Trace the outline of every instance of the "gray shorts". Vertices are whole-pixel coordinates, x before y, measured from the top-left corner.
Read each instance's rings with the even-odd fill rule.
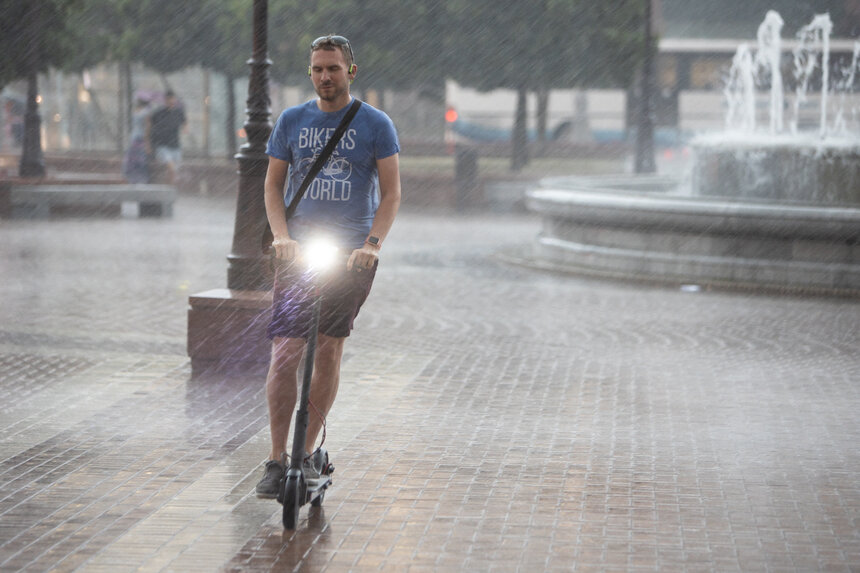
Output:
[[[370,292],[378,264],[370,269],[348,271],[345,267],[331,272],[322,282],[320,289],[323,297],[318,332],[331,337],[340,338],[348,337],[353,327],[354,320]],[[315,288],[310,276],[296,265],[284,265],[276,271],[273,295],[272,317],[267,333],[270,340],[276,337],[293,338],[307,338],[312,320],[312,305]]]
[[[155,153],[155,158],[158,163],[163,164],[172,164],[177,167],[181,164],[182,158],[182,153],[180,148],[169,147],[165,146],[157,146]]]

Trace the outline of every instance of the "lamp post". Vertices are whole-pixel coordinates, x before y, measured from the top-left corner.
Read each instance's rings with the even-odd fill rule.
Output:
[[[238,290],[268,290],[271,286],[271,280],[264,271],[265,259],[261,251],[261,239],[266,227],[264,196],[264,184],[268,161],[265,151],[267,142],[272,129],[268,70],[271,64],[267,52],[267,18],[268,0],[253,0],[253,54],[249,61],[250,73],[246,113],[247,117],[244,124],[247,140],[235,157],[238,162],[239,183],[232,249],[228,257],[228,288]]]
[[[194,373],[204,372],[230,371],[239,366],[243,372],[256,372],[258,368],[267,369],[272,345],[265,334],[272,301],[272,278],[267,271],[268,259],[261,253],[262,238],[266,225],[264,186],[268,162],[265,148],[272,129],[269,90],[268,69],[271,63],[267,56],[267,0],[253,0],[253,54],[249,64],[251,68],[244,128],[248,139],[235,156],[239,166],[239,183],[232,248],[229,257],[227,289],[214,289],[189,296],[188,327],[188,351]]]

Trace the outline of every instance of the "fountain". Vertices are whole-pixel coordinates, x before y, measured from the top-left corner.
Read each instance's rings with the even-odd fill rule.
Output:
[[[726,132],[698,137],[691,143],[695,158],[691,181],[693,192],[699,195],[775,200],[782,202],[829,204],[860,204],[860,141],[844,120],[844,98],[838,114],[840,120],[832,125],[828,122],[831,85],[829,74],[829,38],[832,22],[827,14],[819,15],[799,32],[797,46],[794,51],[795,77],[797,81],[790,131],[784,131],[783,113],[784,99],[781,66],[781,40],[779,34],[784,22],[777,12],[770,11],[759,29],[757,51],[753,52],[747,45],[741,45],[736,53],[725,90],[727,105]],[[807,102],[810,82],[820,68],[820,92],[818,130],[809,132],[800,131],[802,105]],[[756,87],[770,83],[769,128],[764,132],[757,129]],[[853,87],[858,52],[855,48],[854,60],[839,84],[843,96]]]
[[[851,64],[830,74],[830,16],[819,15],[799,31],[793,54],[796,89],[787,107],[782,70],[781,16],[771,10],[759,28],[756,47],[739,46],[726,82],[726,131],[698,136],[692,141],[693,165],[689,181],[663,176],[564,177],[542,180],[540,188],[527,192],[527,207],[542,216],[543,229],[531,251],[519,259],[532,265],[609,276],[701,284],[717,284],[860,293],[860,109],[848,107],[860,63],[860,42],[856,42]],[[761,90],[769,90],[767,105],[757,106]],[[792,111],[788,122],[783,115],[787,108]]]

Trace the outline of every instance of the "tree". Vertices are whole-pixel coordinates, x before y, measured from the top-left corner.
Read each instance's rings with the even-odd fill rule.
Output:
[[[232,158],[238,147],[236,133],[236,102],[235,83],[237,78],[247,76],[249,72],[247,62],[252,52],[251,41],[253,33],[251,3],[246,0],[231,0],[227,2],[219,0],[209,0],[210,33],[204,36],[200,63],[204,68],[221,73],[224,77],[224,88],[227,104],[227,112],[225,122],[226,149],[228,158]]]
[[[73,51],[72,46],[74,36],[68,25],[68,16],[80,5],[80,0],[6,0],[3,4],[3,17],[0,21],[0,90],[11,81],[29,76],[33,72],[39,73],[45,71],[51,66],[61,65]]]
[[[484,90],[503,88],[516,89],[518,94],[512,143],[511,168],[517,170],[527,163],[525,112],[525,95],[528,91],[554,88],[601,85],[627,87],[633,76],[632,72],[642,58],[643,41],[640,20],[643,9],[641,2],[636,0],[621,0],[610,3],[591,2],[587,0],[545,0],[512,2],[503,10],[495,0],[448,0],[448,20],[457,22],[450,36],[450,69],[457,82]]]
[[[120,82],[117,129],[113,130],[113,123],[105,122],[104,126],[115,139],[117,150],[123,150],[125,143],[126,135],[131,123],[132,92],[131,57],[132,47],[129,43],[130,30],[134,27],[137,3],[127,0],[81,0],[79,9],[69,16],[69,27],[74,39],[74,49],[61,67],[67,71],[80,72],[105,62],[118,62]],[[90,90],[89,94],[93,104],[100,110],[99,95]]]
[[[445,77],[452,77],[462,84],[484,90],[510,88],[518,90],[521,109],[516,111],[515,143],[511,166],[520,168],[526,159],[525,93],[534,90],[591,85],[607,85],[627,87],[642,56],[641,1],[620,0],[609,5],[582,0],[515,0],[501,6],[497,0],[364,0],[322,0],[299,8],[294,0],[272,0],[272,29],[277,31],[273,49],[274,75],[282,79],[295,79],[306,71],[308,48],[315,36],[336,32],[351,39],[359,68],[359,85],[368,88],[417,89],[440,95]]]
[[[132,91],[131,62],[140,62],[163,75],[177,70],[196,65],[223,73],[227,77],[226,86],[230,103],[234,101],[233,85],[235,78],[247,72],[246,60],[250,51],[250,24],[241,27],[250,12],[247,0],[234,0],[230,3],[219,0],[186,0],[179,2],[160,0],[85,0],[84,8],[77,17],[75,27],[81,34],[73,65],[79,70],[106,61],[114,61],[119,63],[124,86],[126,123],[130,122]],[[228,114],[227,125],[228,145],[232,138],[231,154],[235,149],[235,115]],[[121,147],[123,142],[121,137],[118,142]]]
[[[755,38],[757,29],[770,9],[780,13],[785,22],[783,37],[790,38],[803,26],[808,25],[816,14],[829,13],[834,24],[833,35],[841,37],[855,37],[860,31],[860,7],[855,0],[724,0],[717,2],[710,0],[661,0],[663,17],[667,29],[675,35],[688,37]]]
[[[323,0],[310,4],[299,4],[294,0],[274,0],[272,4],[272,29],[277,31],[277,39],[274,43],[273,58],[276,63],[274,74],[281,79],[295,79],[306,72],[310,44],[316,37],[330,33],[343,35],[351,40],[359,69],[358,84],[366,89],[415,89],[440,91],[444,78],[445,4],[436,0],[373,0],[369,1],[347,0]]]
[[[78,6],[78,0],[9,0],[4,5],[3,19],[0,23],[0,89],[14,79],[26,77],[28,82],[26,109],[24,117],[24,135],[22,152],[19,167],[19,175],[23,177],[42,177],[45,171],[41,148],[41,120],[38,110],[38,87],[37,74],[46,70],[52,65],[61,65],[68,56],[73,35],[68,27],[69,15]]]

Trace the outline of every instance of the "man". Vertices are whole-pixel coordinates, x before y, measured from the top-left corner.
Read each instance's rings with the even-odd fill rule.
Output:
[[[323,285],[323,301],[310,396],[311,405],[303,466],[306,480],[319,479],[319,472],[310,459],[318,435],[337,394],[342,353],[354,319],[369,292],[378,265],[378,256],[400,205],[399,144],[394,125],[386,114],[363,103],[327,162],[307,190],[290,221],[285,221],[285,207],[351,104],[350,84],[358,74],[349,40],[341,36],[323,36],[311,44],[309,75],[318,98],[283,111],[274,128],[267,147],[269,162],[265,185],[265,206],[273,237],[273,248],[281,266],[275,279],[272,321],[267,332],[272,340],[272,355],[266,386],[272,445],[262,478],[255,489],[258,497],[275,498],[286,467],[287,438],[297,399],[297,369],[306,343],[308,299],[300,264],[303,248],[310,237],[322,232],[335,240],[344,256],[337,273]],[[286,198],[283,190],[289,174]]]
[[[175,184],[177,172],[180,166],[182,157],[180,143],[180,129],[186,124],[186,116],[174,92],[169,90],[165,93],[165,104],[150,116],[147,132],[149,147],[148,152],[154,155],[156,163],[159,167],[164,166],[167,171],[167,183]]]

